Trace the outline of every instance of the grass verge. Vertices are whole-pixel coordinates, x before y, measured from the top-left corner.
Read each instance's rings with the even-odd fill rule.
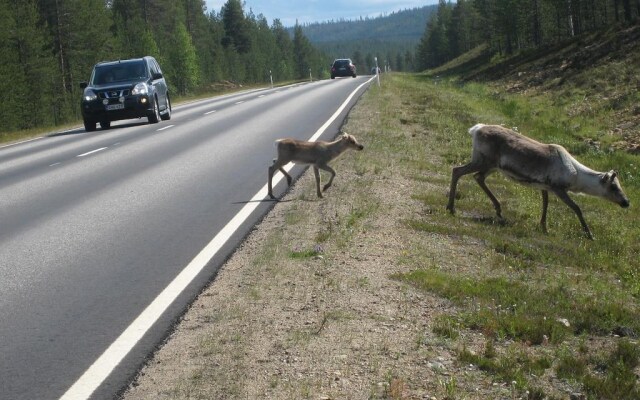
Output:
[[[400,261],[415,266],[414,271],[392,277],[452,301],[459,311],[456,316],[442,316],[433,326],[434,331],[461,346],[459,361],[473,364],[522,393],[526,391],[542,398],[547,395],[538,385],[537,377],[547,374],[556,379],[567,380],[590,398],[607,399],[638,398],[638,386],[636,354],[639,350],[636,338],[640,331],[638,241],[640,230],[637,209],[622,210],[600,199],[584,196],[576,198],[597,237],[596,241],[585,240],[574,213],[556,199],[551,199],[549,234],[543,234],[537,225],[541,206],[540,193],[515,184],[497,175],[488,178],[488,184],[503,203],[506,221],[496,220],[490,201],[473,180],[463,178],[459,185],[458,214],[452,217],[444,211],[451,167],[468,162],[472,142],[466,131],[475,123],[503,124],[539,140],[563,145],[584,164],[602,172],[614,168],[621,173],[623,187],[632,200],[638,198],[638,156],[613,149],[614,140],[606,136],[605,122],[612,111],[602,108],[577,117],[571,113],[583,101],[575,89],[561,93],[520,96],[498,92],[496,88],[475,83],[461,84],[424,75],[395,75],[385,82],[383,97],[407,106],[397,112],[405,131],[421,138],[428,160],[417,147],[395,142],[394,147],[401,153],[406,172],[417,183],[413,197],[423,203],[423,214],[406,217],[405,224],[419,235],[438,236],[481,245],[492,255],[472,270],[441,265],[433,261],[427,248],[421,248],[419,239],[414,240],[413,251]],[[492,350],[485,354],[476,354],[465,348],[464,330],[482,332]],[[604,343],[576,357],[585,338]]]

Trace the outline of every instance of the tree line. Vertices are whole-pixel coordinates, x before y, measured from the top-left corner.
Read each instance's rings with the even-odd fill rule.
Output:
[[[219,12],[207,12],[204,0],[0,0],[0,91],[4,97],[0,107],[1,132],[56,125],[80,119],[80,82],[88,80],[95,62],[140,57],[147,55],[154,56],[160,64],[174,96],[213,90],[222,82],[245,84],[302,79],[328,76],[329,58],[312,45],[299,26],[294,27],[292,36],[277,18],[270,26],[264,16],[244,11],[242,0],[228,0]]]
[[[637,22],[640,14],[640,0],[458,0],[453,4],[444,0],[440,0],[437,11],[428,21],[422,38],[416,52],[416,62],[421,70],[439,66],[481,44],[487,44],[492,53],[506,55],[525,49],[551,45],[585,33],[593,32],[613,24],[628,24]]]

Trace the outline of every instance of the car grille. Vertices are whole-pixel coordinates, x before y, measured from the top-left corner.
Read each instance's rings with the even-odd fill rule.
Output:
[[[112,90],[109,90],[101,92],[98,93],[98,96],[102,99],[108,99],[117,98],[125,96],[128,96],[130,93],[130,89],[116,89]]]

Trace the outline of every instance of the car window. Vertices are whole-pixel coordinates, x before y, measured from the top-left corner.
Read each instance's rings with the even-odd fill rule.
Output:
[[[157,65],[155,61],[153,60],[149,60],[149,67],[152,75],[157,73],[158,71]]]
[[[155,73],[159,73],[161,74],[162,72],[159,65],[156,60],[152,60],[151,64],[152,68],[152,72]]]
[[[136,62],[131,62],[105,65],[96,67],[94,73],[92,84],[97,85],[145,79],[148,78],[147,70],[143,61],[134,61]]]

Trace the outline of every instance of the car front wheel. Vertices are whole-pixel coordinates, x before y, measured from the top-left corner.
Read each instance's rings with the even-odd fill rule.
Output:
[[[153,111],[152,113],[148,115],[148,120],[150,124],[154,124],[159,122],[160,119],[159,110],[157,98],[154,98],[154,102]]]
[[[94,121],[89,120],[85,119],[84,122],[85,131],[90,132],[91,132],[96,130],[96,122]]]
[[[167,93],[166,100],[166,106],[164,114],[160,114],[161,119],[166,121],[171,119],[171,104],[170,99],[168,94]]]

